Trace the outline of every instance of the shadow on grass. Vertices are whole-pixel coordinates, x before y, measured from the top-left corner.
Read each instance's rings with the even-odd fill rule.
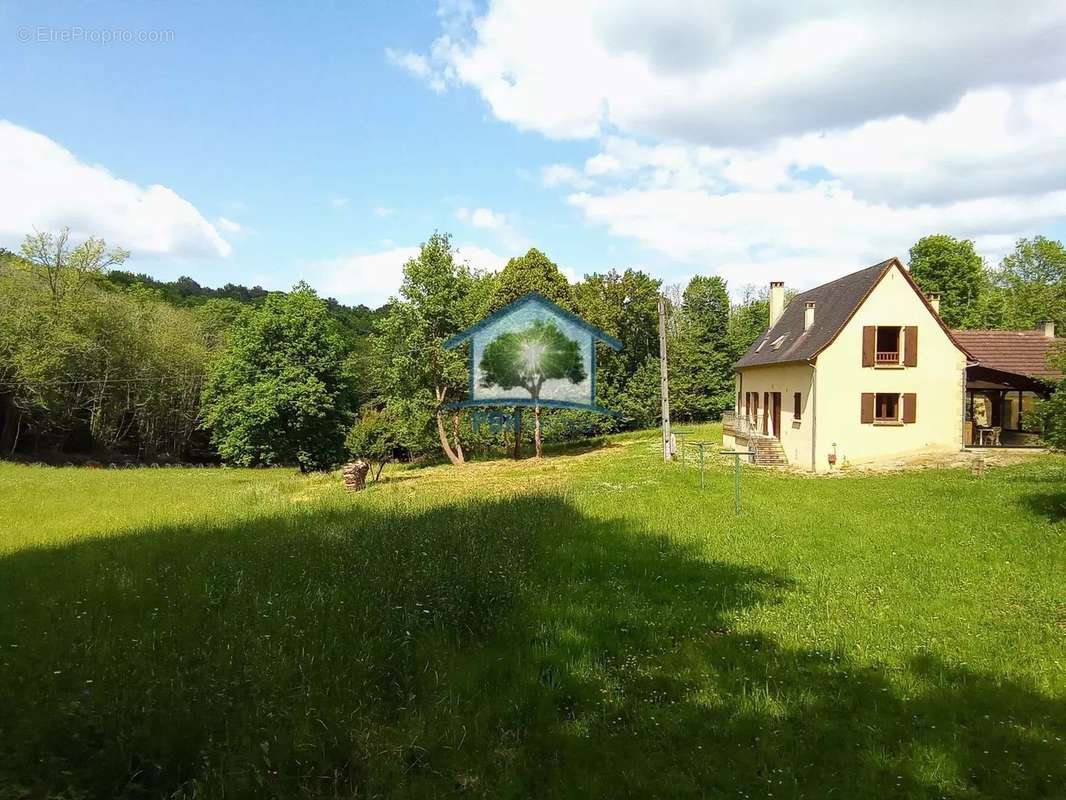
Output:
[[[711,560],[650,529],[587,517],[563,498],[548,495],[506,502],[486,501],[421,512],[335,511],[260,518],[221,528],[176,527],[10,555],[0,560],[0,797],[308,796],[543,797],[632,796],[1051,797],[1066,783],[1066,704],[1019,682],[971,671],[925,654],[896,672],[854,663],[842,652],[791,649],[764,635],[736,630],[738,614],[760,605],[783,602],[798,589],[785,575]]]
[[[1022,503],[1027,506],[1030,510],[1054,523],[1066,519],[1066,491],[1054,491],[1029,494],[1022,497]]]

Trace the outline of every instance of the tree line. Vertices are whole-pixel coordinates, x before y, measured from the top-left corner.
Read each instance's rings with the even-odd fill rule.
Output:
[[[29,235],[18,254],[0,249],[0,457],[27,456],[65,460],[67,456],[90,455],[113,461],[217,461],[222,452],[205,420],[204,392],[212,367],[231,349],[235,332],[242,330],[275,299],[288,295],[230,284],[220,290],[206,289],[187,277],[168,283],[121,270],[129,254],[96,238],[73,244],[67,231]],[[341,352],[355,353],[373,324],[371,310],[316,299],[345,343]]]
[[[680,422],[716,419],[733,405],[733,363],[768,326],[767,291],[744,286],[736,303],[721,277],[697,275],[684,286],[668,286],[639,269],[606,270],[571,284],[548,256],[535,248],[510,260],[499,272],[482,271],[459,260],[448,235],[435,232],[405,266],[399,294],[381,309],[345,306],[301,283],[287,293],[232,285],[212,290],[187,277],[168,283],[122,269],[129,254],[93,238],[74,246],[66,233],[29,235],[19,254],[0,252],[0,456],[90,452],[106,459],[222,461],[245,466],[282,464],[320,470],[357,455],[380,465],[391,459],[443,457],[458,465],[473,456],[505,450],[519,456],[534,434],[532,430],[474,430],[467,416],[445,408],[466,396],[469,380],[466,353],[442,348],[448,338],[533,290],[622,341],[623,349],[599,354],[595,403],[619,412],[617,418],[571,410],[545,410],[542,431],[549,441],[573,440],[659,423],[658,298],[665,294],[669,309],[668,342],[672,414]],[[1030,327],[1044,317],[1066,325],[1066,253],[1059,242],[1023,239],[997,269],[987,269],[968,241],[933,235],[911,249],[911,272],[924,289],[942,294],[941,313],[952,327]]]
[[[1021,239],[996,267],[987,265],[977,252],[972,241],[941,234],[922,238],[909,250],[910,274],[925,292],[941,294],[940,315],[949,327],[959,329],[1033,329],[1038,322],[1054,320],[1058,331],[1066,331],[1066,250],[1060,242],[1040,236]]]

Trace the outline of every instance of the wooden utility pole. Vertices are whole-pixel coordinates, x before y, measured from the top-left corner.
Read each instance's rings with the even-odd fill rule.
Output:
[[[667,350],[666,306],[664,297],[660,295],[658,301],[659,335],[661,380],[661,405],[663,449],[664,461],[669,462],[672,458],[672,446],[670,428],[670,415],[668,377]]]

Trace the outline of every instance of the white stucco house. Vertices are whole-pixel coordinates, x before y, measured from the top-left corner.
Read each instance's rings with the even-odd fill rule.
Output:
[[[770,327],[736,363],[736,408],[725,420],[725,447],[750,447],[759,463],[788,464],[820,473],[851,464],[924,451],[957,451],[981,438],[984,443],[1004,444],[1011,425],[1021,434],[1023,408],[1037,395],[1046,394],[1055,375],[1045,366],[1043,375],[1014,372],[1011,364],[1002,363],[996,368],[982,362],[974,353],[1004,334],[1024,340],[1031,351],[1050,348],[1054,332],[950,331],[938,315],[938,297],[925,297],[898,258],[892,258],[796,295],[785,308],[783,282],[770,284]],[[989,397],[990,406],[983,422],[975,413],[977,397]],[[1045,361],[1032,355],[1033,366]]]

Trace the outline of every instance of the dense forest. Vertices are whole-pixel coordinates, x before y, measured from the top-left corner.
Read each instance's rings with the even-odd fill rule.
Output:
[[[283,293],[231,284],[212,290],[185,276],[169,283],[122,269],[130,255],[95,238],[75,244],[63,233],[29,235],[18,254],[0,250],[0,456],[60,461],[90,458],[104,462],[224,462],[239,465],[288,464],[307,470],[327,468],[355,455],[377,461],[444,456],[455,463],[492,451],[520,452],[530,433],[473,431],[466,415],[445,412],[442,406],[464,398],[468,381],[465,355],[441,347],[447,338],[530,291],[538,292],[623,341],[622,350],[600,354],[595,402],[619,412],[617,417],[556,409],[544,414],[544,438],[557,441],[655,425],[659,418],[658,297],[666,295],[669,311],[668,342],[672,411],[676,421],[716,419],[733,404],[733,362],[768,325],[766,292],[743,286],[735,303],[721,277],[697,275],[684,286],[667,286],[640,270],[606,270],[571,285],[547,255],[533,248],[496,273],[458,263],[447,234],[433,234],[404,268],[402,287],[390,303],[376,310],[321,298],[305,283]],[[924,290],[942,293],[942,316],[955,327],[1031,327],[1039,319],[1053,319],[1066,330],[1066,253],[1060,243],[1040,238],[1021,241],[997,268],[987,268],[968,241],[940,235],[923,238],[910,250],[911,271]]]

